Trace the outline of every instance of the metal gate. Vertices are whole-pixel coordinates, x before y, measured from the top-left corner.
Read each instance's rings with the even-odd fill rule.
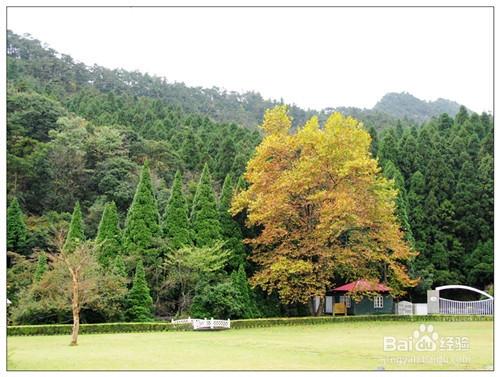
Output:
[[[439,314],[446,314],[469,315],[492,315],[494,311],[494,299],[492,296],[485,292],[472,287],[457,285],[449,285],[449,286],[436,287],[436,291],[440,291],[450,289],[462,289],[472,291],[487,297],[483,300],[467,301],[461,301],[442,298],[439,298]]]

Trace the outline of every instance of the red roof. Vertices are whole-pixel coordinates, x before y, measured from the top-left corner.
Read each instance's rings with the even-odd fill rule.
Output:
[[[360,279],[355,281],[333,289],[333,291],[349,292],[358,291],[368,291],[385,292],[389,292],[391,288],[389,288],[383,284],[379,283],[375,284],[366,280]]]

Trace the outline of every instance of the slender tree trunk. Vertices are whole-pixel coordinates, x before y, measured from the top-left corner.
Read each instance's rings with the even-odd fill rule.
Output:
[[[319,302],[318,308],[316,310],[314,315],[316,316],[320,316],[323,315],[324,311],[324,303],[325,299],[324,296],[321,296]]]
[[[72,339],[70,345],[75,347],[77,344],[77,340],[79,332],[80,319],[79,310],[80,312],[79,301],[79,285],[78,278],[77,274],[73,273],[72,276],[72,308],[73,320],[72,335]]]
[[[317,308],[315,308],[315,301],[314,296],[311,300],[311,314],[314,316],[319,316],[323,314],[324,312],[324,296],[320,297],[319,304]]]

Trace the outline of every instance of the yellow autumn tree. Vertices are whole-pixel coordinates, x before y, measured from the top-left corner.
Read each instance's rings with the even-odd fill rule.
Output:
[[[321,129],[317,118],[313,117],[295,133],[290,132],[291,120],[284,105],[266,111],[262,126],[264,137],[254,156],[248,163],[245,178],[249,185],[248,189],[238,193],[233,200],[231,211],[235,214],[247,210],[247,226],[257,226],[262,230],[255,238],[245,240],[253,247],[252,260],[260,267],[250,281],[269,293],[276,291],[283,303],[308,302],[315,296],[323,298],[332,285],[333,277],[347,279],[362,278],[374,281],[382,279],[392,288],[394,295],[401,294],[405,288],[417,283],[408,277],[405,262],[416,254],[404,240],[395,215],[395,199],[397,194],[392,182],[382,176],[376,160],[372,159],[369,149],[371,140],[361,123],[352,118],[334,112]]]

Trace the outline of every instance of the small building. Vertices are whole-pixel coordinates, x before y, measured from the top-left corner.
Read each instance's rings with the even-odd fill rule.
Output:
[[[365,280],[361,279],[341,286],[334,289],[326,295],[325,302],[325,313],[339,315],[357,315],[380,314],[389,314],[394,313],[394,307],[393,298],[390,293],[390,288],[383,284],[379,283],[375,284]],[[358,303],[350,296],[353,294],[363,296]],[[365,293],[371,294],[364,296]]]

